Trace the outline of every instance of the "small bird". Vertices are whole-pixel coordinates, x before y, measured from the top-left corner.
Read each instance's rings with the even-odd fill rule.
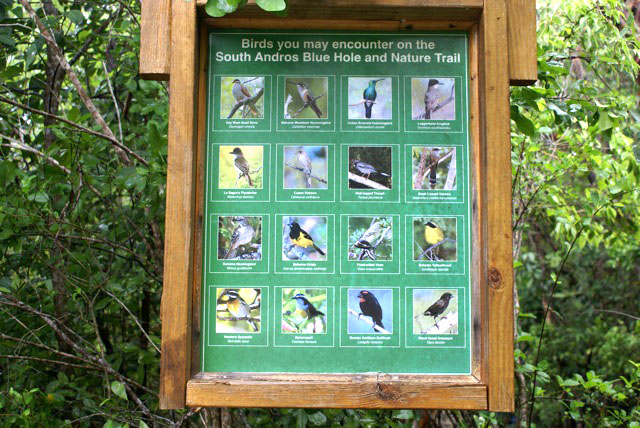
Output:
[[[295,153],[297,157],[299,165],[304,171],[306,178],[306,187],[309,188],[312,186],[311,178],[312,168],[312,162],[310,158],[301,146]]]
[[[296,245],[303,248],[312,247],[321,255],[326,255],[313,241],[313,239],[307,232],[303,230],[297,222],[293,222],[289,224],[290,228],[289,236],[291,241]]]
[[[232,83],[232,94],[237,102],[253,97],[246,87],[244,87],[239,79],[235,79]],[[248,106],[252,111],[255,115],[259,116],[260,114],[254,105],[248,103]],[[243,105],[243,110],[245,107]]]
[[[364,239],[360,238],[354,245],[354,247],[358,248],[363,250],[358,257],[359,260],[364,260],[365,258],[369,258],[372,260],[376,260],[377,258],[374,247],[372,246],[370,242]]]
[[[365,118],[370,119],[372,115],[372,108],[377,97],[376,87],[376,83],[385,79],[376,79],[374,80],[370,80],[367,88],[364,90],[363,94],[365,113]]]
[[[324,313],[316,309],[314,305],[308,300],[304,294],[298,293],[290,299],[292,300],[296,300],[296,311],[300,313],[304,317],[310,319],[317,316],[324,316]]]
[[[430,173],[430,179],[429,179],[432,189],[435,189],[437,174],[437,169],[439,158],[439,148],[435,147],[431,149],[430,156],[430,162],[431,166]]]
[[[425,109],[425,119],[431,119],[431,113],[435,110],[438,105],[438,102],[441,96],[439,89],[440,82],[435,79],[430,79],[428,82],[428,87],[424,97]]]
[[[439,329],[437,323],[437,317],[441,315],[447,308],[451,299],[455,297],[449,292],[442,294],[439,300],[434,303],[426,310],[421,314],[425,316],[430,316],[434,318],[435,327]],[[440,318],[445,319],[446,317]],[[419,314],[416,318],[420,316]]]
[[[430,247],[444,240],[444,233],[434,221],[430,221],[425,224],[424,234],[427,245]],[[440,246],[439,246],[432,250],[434,255],[437,256]]]
[[[362,176],[366,176],[368,180],[371,174],[379,174],[383,176],[390,177],[390,175],[383,172],[379,171],[371,165],[365,162],[355,159],[352,160],[352,165]]]
[[[233,217],[232,221],[238,225],[233,232],[231,237],[229,249],[224,259],[232,259],[235,257],[236,251],[239,247],[248,244],[252,241],[255,231],[248,221],[246,217]]]
[[[299,82],[295,83],[291,82],[291,83],[296,85],[300,97],[303,103],[308,106],[314,111],[318,118],[321,118],[323,115],[323,113],[317,105],[315,98],[308,86],[305,82]]]
[[[231,153],[234,157],[234,165],[238,173],[238,178],[236,179],[236,183],[242,176],[246,176],[250,188],[254,185],[250,176],[250,166],[248,162],[244,156],[243,153],[239,147],[235,147]]]
[[[362,312],[358,315],[365,315],[371,317],[374,324],[374,331],[376,325],[384,329],[384,326],[382,322],[383,314],[381,306],[378,301],[374,294],[366,290],[361,290],[357,296],[359,299],[359,305]]]
[[[246,320],[252,328],[256,333],[259,329],[255,322],[251,318],[251,314],[252,308],[240,295],[237,289],[225,289],[217,301],[219,303],[226,303],[227,309],[232,316],[238,320]]]

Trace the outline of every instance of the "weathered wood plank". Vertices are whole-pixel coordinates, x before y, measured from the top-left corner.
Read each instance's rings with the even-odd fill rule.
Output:
[[[536,4],[535,0],[507,0],[508,39],[509,57],[509,77],[511,85],[520,85],[524,86],[533,84],[537,79],[537,54],[536,31]]]
[[[140,47],[139,70],[140,75],[143,79],[158,80],[169,80],[170,70],[170,46],[171,4],[170,0],[142,0],[141,8],[140,35]]]
[[[509,56],[507,34],[506,0],[486,0],[485,8],[480,23],[483,51],[481,67],[482,91],[484,121],[483,121],[485,188],[487,208],[486,225],[486,251],[487,275],[483,280],[488,286],[488,304],[485,308],[485,313],[488,317],[488,379],[489,409],[493,411],[511,412],[514,408],[513,315],[513,276],[511,219],[512,211],[512,201],[510,189],[511,177],[510,113],[508,67]]]
[[[457,377],[459,382],[452,382],[451,376],[447,379],[449,383],[428,383],[413,375],[397,376],[372,374],[362,375],[312,375],[254,374],[208,373],[199,375],[190,381],[187,388],[187,405],[193,407],[205,406],[236,407],[294,407],[337,408],[405,408],[470,409],[486,408],[487,404],[486,386],[480,384],[471,376]]]
[[[171,69],[172,73],[169,110],[167,192],[165,233],[164,278],[162,301],[162,344],[160,398],[160,409],[182,408],[185,404],[186,383],[190,376],[191,324],[192,286],[194,262],[195,156],[195,120],[197,76],[196,71],[197,35],[196,7],[194,2],[172,1]]]

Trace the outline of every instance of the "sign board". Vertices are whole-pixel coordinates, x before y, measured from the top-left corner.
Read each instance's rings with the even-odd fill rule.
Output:
[[[327,32],[214,30],[209,35],[206,154],[205,161],[201,307],[201,367],[204,372],[379,373],[471,375],[471,368],[472,243],[470,178],[473,155],[470,144],[468,35],[464,32]]]

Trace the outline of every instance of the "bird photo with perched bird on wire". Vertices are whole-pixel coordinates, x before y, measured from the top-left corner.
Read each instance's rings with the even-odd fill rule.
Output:
[[[327,233],[326,222],[326,217],[283,217],[284,236],[283,245],[283,260],[298,260],[305,259],[326,260],[326,237]],[[325,249],[321,248],[322,245]]]
[[[415,289],[413,294],[414,298],[414,334],[448,334],[457,333],[458,316],[457,315],[457,304],[452,304],[451,300],[455,298],[458,293],[454,290]],[[427,325],[423,325],[422,320],[427,317]],[[437,322],[440,321],[440,326]],[[428,305],[426,309],[423,308]]]
[[[218,287],[217,292],[218,297],[216,303],[216,333],[245,332],[260,332],[260,300],[261,290],[252,288],[224,289]]]

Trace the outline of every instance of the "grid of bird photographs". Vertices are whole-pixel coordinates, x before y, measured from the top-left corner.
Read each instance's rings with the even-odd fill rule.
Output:
[[[221,119],[260,119],[264,118],[264,96],[265,78],[261,76],[226,76],[221,78],[220,109],[220,115]]]
[[[418,261],[457,261],[457,219],[454,217],[415,217],[413,220],[413,260]]]
[[[283,288],[282,293],[282,310],[281,333],[304,334],[322,334],[327,332],[327,316],[328,300],[326,288]]]
[[[455,120],[455,86],[453,78],[431,77],[411,78],[411,95],[412,117],[415,120]]]
[[[411,150],[412,174],[412,186],[413,190],[456,190],[457,183],[456,176],[456,147],[439,147],[413,146]]]
[[[348,182],[349,189],[361,189],[392,190],[392,148],[389,146],[350,146],[348,149]]]
[[[223,145],[219,147],[219,179],[218,187],[221,189],[263,189],[263,170],[264,148],[262,145],[250,146],[245,145],[239,146]]]
[[[366,119],[375,120],[391,120],[393,112],[392,81],[391,77],[348,77],[348,119],[353,120]]]
[[[216,333],[259,333],[261,326],[261,288],[216,288]]]
[[[285,189],[328,189],[328,169],[329,163],[328,150],[328,146],[284,146],[284,177],[283,181]]]
[[[287,261],[296,260],[319,261],[327,261],[328,239],[328,218],[325,216],[283,216],[283,231],[282,260]]]
[[[413,289],[413,334],[420,335],[433,335],[458,334],[458,293],[457,289]]]
[[[285,119],[327,119],[329,111],[329,83],[327,77],[291,76],[285,78],[284,93]]]
[[[218,216],[218,260],[262,260],[262,216]]]
[[[348,260],[353,261],[388,261],[393,259],[393,216],[350,216],[348,219],[348,232],[349,236],[348,249]]]
[[[347,330],[349,334],[393,334],[393,289],[364,289],[356,288],[348,290],[348,315]]]

